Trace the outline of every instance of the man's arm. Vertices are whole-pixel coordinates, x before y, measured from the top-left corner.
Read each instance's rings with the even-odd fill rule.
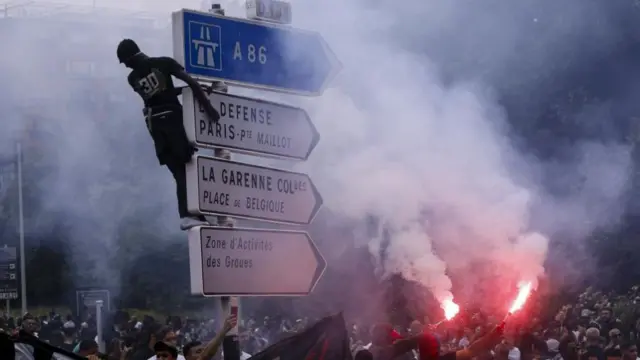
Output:
[[[489,350],[500,341],[502,334],[504,330],[504,324],[500,324],[489,333],[473,342],[466,348],[455,352],[455,360],[468,360],[472,358],[477,356],[483,352]]]
[[[419,338],[417,335],[416,337],[412,337],[405,339],[400,339],[395,341],[392,346],[392,357],[396,357],[400,355],[408,353],[410,351],[418,348]]]
[[[224,338],[229,331],[236,326],[237,320],[235,316],[231,316],[226,319],[224,323],[223,328],[207,345],[201,354],[199,355],[198,360],[209,360],[213,358],[217,352],[219,348],[223,342]]]
[[[218,122],[220,117],[219,113],[217,112],[208,99],[200,84],[192,77],[184,71],[181,67],[179,70],[174,71],[173,75],[177,78],[185,82],[192,90],[196,99],[197,99],[200,104],[202,104],[204,109],[210,120],[214,122]]]
[[[132,90],[138,94],[140,94],[139,89],[134,79],[134,73],[133,71],[128,75],[127,79],[128,83],[132,89]]]

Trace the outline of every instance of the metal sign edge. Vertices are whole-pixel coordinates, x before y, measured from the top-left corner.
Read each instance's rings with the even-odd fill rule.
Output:
[[[195,123],[193,129],[187,129],[187,134],[193,133],[193,144],[197,147],[209,149],[222,148],[233,150],[244,154],[256,156],[264,156],[277,159],[282,159],[303,161],[307,160],[319,142],[320,138],[320,134],[317,129],[307,111],[301,107],[297,107],[284,103],[252,98],[247,96],[225,93],[211,90],[211,94],[206,94],[209,96],[212,94],[223,97],[229,97],[279,107],[286,108],[293,111],[298,111],[302,113],[310,129],[312,135],[310,144],[305,155],[299,156],[280,154],[269,152],[265,152],[221,144],[214,144],[204,143],[196,140],[196,134]],[[190,101],[185,101],[185,97],[183,93],[183,108],[193,108],[193,118],[198,111],[193,93],[190,89],[187,88],[182,91],[186,91],[190,96],[186,97]],[[186,115],[182,122],[186,122]]]
[[[185,66],[184,37],[185,39],[184,28],[184,9],[177,11],[173,12],[171,16],[172,38],[173,57],[177,62],[183,66]]]
[[[328,264],[317,245],[308,233],[306,233],[306,237],[310,247],[314,254],[317,262],[316,267],[311,283],[308,293],[312,293],[315,288],[324,274]]]
[[[317,246],[310,236],[307,231],[302,230],[282,229],[249,228],[216,226],[210,226],[205,225],[192,228],[197,230],[201,240],[202,236],[204,230],[235,231],[243,231],[269,233],[283,233],[298,234],[303,236],[309,245],[317,260],[316,269],[312,277],[310,290],[305,293],[290,292],[278,293],[251,293],[253,292],[244,293],[228,292],[204,293],[204,286],[202,286],[202,295],[206,297],[237,296],[253,296],[257,297],[280,296],[306,296],[310,294],[324,273],[327,267],[327,263],[325,259],[322,255]],[[202,283],[204,280],[204,267],[201,266],[202,270]],[[323,268],[319,275],[318,274],[318,268]]]
[[[309,34],[318,34],[317,32],[310,30],[292,27],[280,24],[269,22],[255,21],[248,19],[231,16],[220,15],[208,12],[201,11],[197,10],[186,9],[182,9],[173,13],[182,13],[183,15],[188,13],[206,16],[221,19],[234,21],[241,22],[262,27],[269,27],[277,29],[284,30],[288,32],[297,32]]]
[[[322,90],[314,91],[310,91],[298,90],[274,86],[261,85],[253,83],[248,82],[244,82],[218,77],[208,76],[197,74],[189,73],[195,79],[203,81],[222,81],[228,84],[245,88],[255,89],[260,90],[286,94],[303,96],[314,97],[318,97],[322,95],[324,91]]]
[[[250,164],[211,156],[196,154],[191,158],[196,167],[196,181],[197,183],[198,161],[199,158],[203,158],[216,161],[262,169],[274,171],[289,174],[304,176],[308,179],[316,202],[308,220],[303,222],[296,221],[274,220],[274,219],[252,216],[239,215],[220,211],[221,212],[203,211],[200,207],[200,203],[198,199],[198,210],[201,215],[220,215],[245,219],[262,221],[271,223],[295,225],[309,225],[313,220],[322,206],[324,201],[321,195],[318,191],[310,175],[304,173],[257,165]],[[189,187],[187,187],[187,197],[189,200]],[[187,178],[189,183],[189,171],[187,171]],[[196,191],[199,192],[199,186]]]
[[[173,29],[173,43],[174,57],[181,65],[185,66],[184,41],[184,16],[189,13],[221,19],[236,21],[263,27],[268,27],[283,30],[290,32],[297,32],[309,34],[320,39],[320,46],[328,60],[332,58],[328,56],[325,48],[329,46],[320,33],[309,30],[267,22],[255,21],[194,10],[182,9],[172,13],[172,27],[176,27],[176,24],[180,24],[179,31],[182,36],[176,42],[176,36],[175,29]],[[194,79],[209,81],[221,81],[238,86],[282,93],[289,94],[313,97],[317,97],[322,95],[325,89],[323,88],[329,81],[326,80],[318,91],[310,91],[298,90],[273,86],[260,85],[248,82],[244,82],[222,78],[189,73]],[[336,61],[340,63],[333,51],[330,51]],[[179,17],[178,21],[175,21],[174,17]],[[331,70],[330,74],[337,70]]]

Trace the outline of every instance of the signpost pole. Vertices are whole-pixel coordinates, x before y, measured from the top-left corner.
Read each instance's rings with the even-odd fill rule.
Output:
[[[106,352],[103,331],[104,331],[103,326],[104,326],[103,321],[103,316],[102,312],[103,306],[103,300],[96,300],[96,316],[97,338],[98,348],[101,353]]]
[[[8,318],[10,315],[10,299],[6,299],[6,312]]]
[[[17,165],[18,187],[18,196],[19,218],[19,246],[20,276],[21,290],[20,294],[21,302],[21,309],[23,314],[27,313],[27,309],[26,272],[25,246],[24,229],[23,191],[22,166],[22,147],[19,141],[16,146],[17,156]]]
[[[223,341],[223,347],[224,360],[240,360],[241,354],[238,333],[238,325],[228,332]],[[232,314],[236,315],[239,324],[240,319],[239,308],[239,298],[235,297],[220,297],[221,309],[224,319]],[[224,216],[217,216],[216,221],[218,226],[234,227],[234,221],[232,218]],[[214,157],[231,160],[231,154],[228,150],[220,148],[214,148]],[[224,93],[228,92],[228,86],[223,82],[212,82],[212,90]],[[215,14],[224,16],[226,14],[220,4],[212,4],[210,12]]]

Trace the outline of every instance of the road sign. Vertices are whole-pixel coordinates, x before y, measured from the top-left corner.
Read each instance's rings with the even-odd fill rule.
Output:
[[[223,93],[213,92],[208,96],[211,103],[217,109],[221,116],[219,123],[211,123],[207,118],[202,109],[194,98],[193,93],[190,88],[184,88],[183,93],[183,120],[188,137],[196,146],[208,148],[221,147],[243,152],[262,154],[293,159],[306,160],[319,141],[319,134],[304,110],[286,105]]]
[[[276,169],[247,164],[216,158],[197,155],[186,165],[187,183],[187,204],[190,212],[208,215],[224,215],[276,222],[296,224],[309,224],[321,206],[323,200],[308,175]]]
[[[271,295],[284,296],[307,295],[312,291],[326,267],[326,263],[316,246],[306,232],[232,228],[207,226],[194,228],[189,231],[189,257],[192,293],[207,296],[234,296],[248,295],[252,296]]]
[[[17,272],[18,274],[18,260],[16,247],[11,247],[5,246],[0,248],[0,300],[11,300],[19,298],[19,292],[18,288],[19,286]]]
[[[103,303],[103,310],[110,313],[110,291],[105,289],[95,289],[93,290],[76,290],[76,312],[79,317],[87,312],[91,313],[95,313],[96,309],[96,302],[100,299]]]
[[[282,24],[291,24],[292,20],[292,13],[291,4],[285,1],[273,0],[247,0],[245,4],[247,17],[250,19],[255,19],[263,21],[270,21]]]
[[[342,66],[319,33],[295,29],[284,26],[235,18],[183,9],[172,14],[174,58],[184,66],[187,73],[199,78],[214,80],[219,80],[238,85],[311,96],[320,95]]]

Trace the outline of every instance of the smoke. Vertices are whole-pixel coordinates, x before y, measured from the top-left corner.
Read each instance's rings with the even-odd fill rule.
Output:
[[[630,165],[629,149],[617,143],[594,138],[577,142],[562,160],[541,159],[513,135],[533,117],[518,119],[504,107],[504,94],[519,94],[516,109],[528,109],[546,102],[540,94],[547,80],[565,71],[567,58],[587,57],[607,52],[615,46],[614,16],[595,3],[522,1],[516,3],[419,0],[376,2],[334,0],[318,1],[293,1],[294,26],[320,31],[343,64],[343,71],[321,98],[304,99],[257,92],[245,92],[266,98],[285,98],[286,102],[303,104],[323,137],[309,162],[298,166],[309,173],[321,191],[331,216],[344,217],[365,225],[373,216],[379,226],[364,238],[382,276],[398,273],[429,288],[440,302],[452,297],[452,274],[461,274],[465,284],[474,284],[473,266],[479,262],[499,269],[501,279],[534,280],[543,273],[551,234],[564,230],[585,237],[595,228],[616,222],[622,210],[621,199],[626,189]],[[65,39],[87,35],[71,25],[46,22],[2,22],[2,44],[16,55],[0,58],[6,95],[3,108],[22,115],[2,120],[14,134],[26,130],[25,117],[37,123],[44,133],[38,140],[43,159],[54,169],[39,180],[40,207],[29,210],[34,218],[55,215],[68,223],[78,269],[86,282],[96,279],[118,285],[119,272],[108,255],[136,248],[136,224],[164,239],[178,233],[173,181],[166,170],[158,166],[140,113],[141,103],[125,82],[127,72],[115,60],[115,46],[123,37],[135,38],[150,55],[171,54],[170,31],[158,25],[179,7],[202,8],[208,1],[128,1],[111,1],[108,6],[155,12],[152,21],[130,19],[130,14],[104,10],[87,16],[88,21],[109,24],[89,33],[91,39],[78,49]],[[228,15],[244,16],[241,1],[223,2]],[[38,43],[44,34],[61,32],[45,50]],[[93,73],[94,83],[75,81],[69,73],[82,77]],[[557,191],[549,190],[549,179],[563,182]],[[109,106],[98,107],[105,98],[113,99]],[[63,10],[49,11],[46,20]],[[573,116],[579,120],[587,114],[576,112]],[[69,64],[69,54],[79,61]],[[36,230],[46,235],[44,224]]]
[[[329,1],[316,6],[302,1],[294,2],[294,16],[298,23],[321,31],[345,66],[337,82],[321,97],[306,104],[323,137],[307,168],[319,186],[330,211],[363,222],[371,216],[379,221],[376,235],[365,238],[383,276],[398,273],[429,288],[440,302],[451,297],[453,273],[471,288],[479,277],[472,271],[478,263],[492,268],[494,289],[502,282],[535,281],[543,274],[551,235],[563,230],[583,238],[598,227],[614,224],[620,218],[631,165],[629,148],[606,139],[582,139],[565,151],[572,154],[560,163],[537,157],[531,148],[521,146],[513,128],[541,113],[522,119],[510,118],[497,91],[522,93],[520,107],[544,103],[545,98],[533,96],[545,90],[541,79],[564,73],[557,61],[571,53],[572,59],[613,48],[615,29],[605,14],[595,26],[593,17],[607,13],[593,4],[564,6],[527,2],[506,4],[426,1],[382,2],[367,6],[359,2]],[[560,188],[561,194],[549,190],[548,183],[559,175],[573,182]],[[597,47],[578,48],[589,35],[602,41]],[[577,125],[586,114],[573,112]]]
[[[170,31],[154,29],[154,22],[139,14],[133,15],[135,7],[121,11],[57,5],[44,1],[36,4],[17,4],[9,9],[7,18],[0,19],[2,44],[12,55],[0,58],[4,86],[2,106],[9,116],[3,118],[3,141],[22,140],[24,149],[26,197],[36,200],[25,202],[27,242],[35,247],[34,238],[44,243],[58,224],[63,223],[72,255],[70,260],[77,286],[104,286],[115,290],[119,289],[122,266],[133,262],[140,254],[139,239],[152,233],[158,238],[167,239],[179,232],[172,175],[158,165],[141,113],[142,104],[126,83],[127,70],[119,64],[115,56],[116,44],[125,37],[135,38],[145,50],[153,53],[170,50]],[[164,38],[159,45],[155,37]]]

